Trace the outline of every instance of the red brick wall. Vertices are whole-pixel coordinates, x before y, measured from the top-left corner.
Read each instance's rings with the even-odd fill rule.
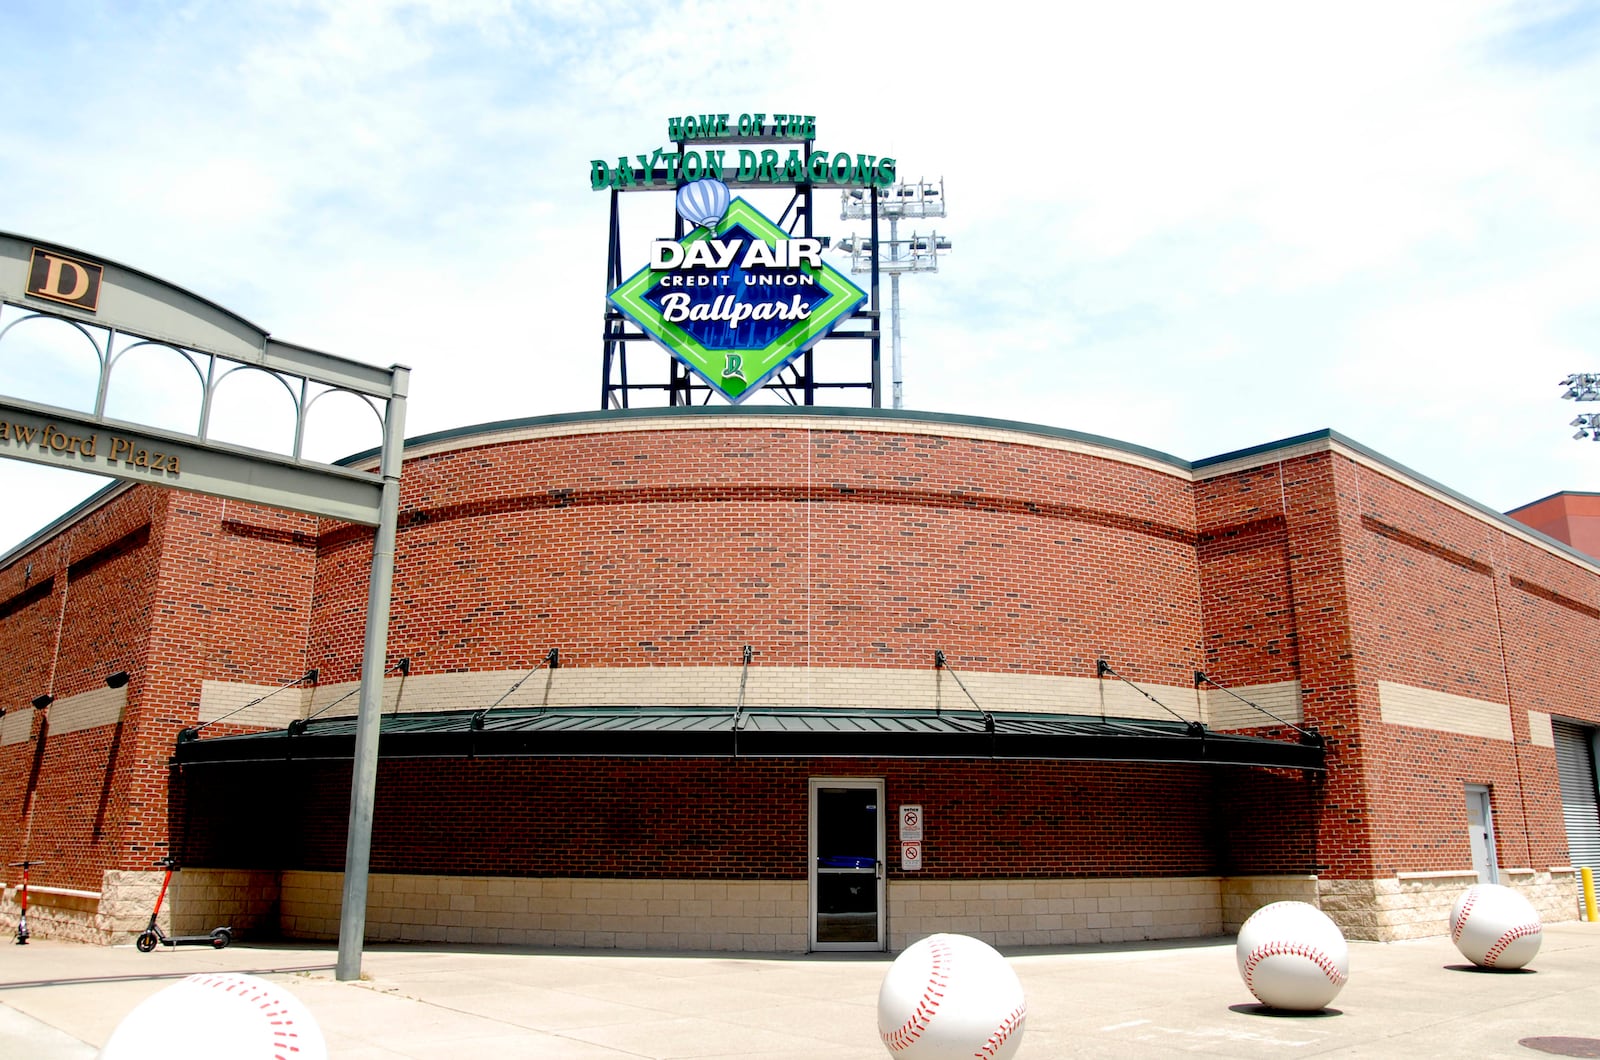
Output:
[[[1527,710],[1598,722],[1600,575],[1337,452],[1313,453],[1188,483],[1176,476],[1087,454],[998,441],[860,431],[826,419],[827,428],[759,427],[573,434],[437,453],[406,464],[389,654],[420,674],[529,667],[554,645],[570,667],[734,664],[748,642],[759,665],[929,668],[936,648],[959,670],[1090,677],[1102,656],[1135,682],[1187,685],[1197,668],[1232,686],[1299,680],[1306,720],[1328,737],[1331,774],[1322,781],[1250,770],[985,763],[385,763],[395,794],[380,806],[374,870],[439,866],[617,874],[619,854],[594,854],[579,836],[632,842],[674,868],[683,851],[716,851],[720,874],[792,872],[793,844],[804,841],[804,776],[816,771],[886,776],[891,801],[920,801],[946,832],[929,835],[925,876],[1314,871],[1338,879],[1467,866],[1463,783],[1492,784],[1502,864],[1543,868],[1566,860],[1552,750],[1530,743]],[[198,855],[218,864],[252,856],[323,869],[342,866],[348,771],[286,766],[270,790],[305,802],[269,840],[233,815],[261,806],[260,770],[198,770],[188,809],[168,805],[168,761],[178,729],[195,723],[203,679],[278,685],[316,665],[330,682],[358,676],[372,533],[222,501],[137,487],[0,571],[0,705],[90,690],[113,668],[134,672],[125,724],[0,747],[0,852],[57,861],[62,885],[97,887],[99,867],[147,868],[181,820]],[[1391,681],[1506,704],[1515,744],[1383,723],[1378,682]],[[680,787],[711,812],[687,817],[668,794]],[[583,797],[554,813],[567,790]]]
[[[1491,785],[1502,865],[1543,868],[1566,863],[1553,751],[1529,743],[1527,710],[1596,719],[1582,693],[1599,675],[1590,651],[1600,613],[1600,580],[1589,572],[1452,505],[1340,455],[1318,454],[1209,479],[1196,486],[1207,673],[1228,685],[1300,679],[1306,722],[1328,737],[1331,772],[1322,799],[1317,864],[1326,877],[1353,878],[1470,867],[1464,784]],[[1388,681],[1506,705],[1515,743],[1382,722],[1378,682]]]
[[[900,874],[892,809],[900,803],[921,803],[926,821],[922,878],[1161,876],[1240,872],[1306,872],[1311,859],[1305,780],[1295,775],[1271,778],[1261,771],[1127,764],[728,759],[504,759],[384,761],[379,770],[371,871],[476,875],[804,879],[807,866],[807,781],[812,776],[884,777],[891,875]],[[350,774],[348,766],[274,762],[248,767],[190,767],[182,777],[191,823],[185,833],[185,856],[192,865],[339,870],[344,864]],[[262,821],[261,792],[274,792],[272,820]]]
[[[934,650],[944,649],[952,666],[1022,673],[1092,676],[1102,655],[1133,681],[1188,684],[1199,657],[1200,619],[1189,485],[1176,477],[1074,453],[981,441],[859,432],[753,428],[592,434],[458,450],[408,461],[404,477],[389,655],[411,657],[414,673],[522,667],[558,645],[564,665],[609,666],[734,664],[746,643],[756,648],[758,665],[930,668]],[[327,546],[318,576],[313,656],[331,672],[354,678],[371,539],[353,537]]]
[[[1530,848],[1516,863],[1538,865],[1569,863],[1553,748],[1528,745],[1527,711],[1535,711],[1600,726],[1600,705],[1593,690],[1600,687],[1600,659],[1595,650],[1600,619],[1600,584],[1580,568],[1508,535],[1496,541],[1497,591],[1504,648],[1506,682],[1518,743],[1513,764],[1519,790],[1497,790],[1493,801],[1499,829],[1523,828]],[[1514,841],[1501,841],[1513,854],[1518,847]]]
[[[1226,687],[1300,679],[1293,578],[1289,564],[1287,518],[1281,494],[1281,467],[1275,465],[1201,482],[1195,488],[1197,516],[1201,603],[1203,611],[1205,651],[1201,669]]]
[[[35,696],[48,692],[59,700],[105,687],[104,678],[117,669],[130,671],[129,697],[139,694],[152,618],[150,597],[157,576],[158,548],[151,543],[156,497],[134,491],[94,511],[62,535],[17,558],[0,573],[0,600],[17,600],[47,588],[48,594],[18,611],[0,616],[0,641],[13,648],[0,672],[0,706],[22,710]],[[128,813],[126,778],[137,768],[130,747],[128,723],[51,734],[49,709],[36,715],[29,741],[0,746],[0,854],[7,863],[27,859],[45,862],[31,877],[36,884],[98,890],[102,866],[119,860],[121,827]]]
[[[1490,543],[1493,533],[1480,521],[1389,479],[1356,469],[1360,484],[1358,527],[1349,556],[1362,694],[1376,705],[1380,679],[1500,704],[1506,700]],[[1370,720],[1372,806],[1368,812],[1375,823],[1373,863],[1376,874],[1471,868],[1464,783],[1490,783],[1503,793],[1508,779],[1515,791],[1514,752],[1510,744],[1410,726],[1398,726]],[[1500,852],[1504,864],[1524,864],[1521,850],[1503,843]]]
[[[0,668],[0,704],[24,704],[46,690],[59,699],[100,688],[113,670],[129,670],[128,705],[120,724],[51,735],[45,712],[29,742],[0,746],[0,847],[8,863],[27,857],[44,861],[33,882],[97,890],[105,867],[148,868],[166,852],[168,833],[168,766],[178,729],[197,722],[202,679],[278,684],[303,671],[315,538],[315,519],[147,487],[135,487],[112,498],[54,540],[16,559],[0,572],[0,601],[23,599],[25,605],[0,617],[0,642],[12,647],[20,665]],[[28,589],[47,584],[50,593],[29,603]]]
[[[152,633],[150,670],[155,678],[142,703],[139,759],[150,766],[134,783],[137,813],[130,814],[123,839],[129,867],[147,867],[164,852],[168,835],[167,768],[179,730],[196,723],[204,679],[279,686],[308,670],[306,651],[310,595],[314,577],[317,519],[307,516],[189,494],[172,493],[167,512],[158,599],[159,619]],[[222,735],[243,728],[229,721],[207,727],[207,735]]]
[[[7,708],[15,711],[51,686],[56,636],[61,608],[52,568],[24,580],[21,576],[22,565],[8,569],[0,601],[0,629],[4,629],[8,648],[6,665],[0,668],[0,683]]]
[[[1600,494],[1563,492],[1546,498],[1507,513],[1513,518],[1543,533],[1562,541],[1591,556],[1600,556]]]
[[[1335,878],[1369,878],[1374,827],[1368,803],[1371,780],[1363,746],[1377,703],[1357,695],[1346,569],[1355,487],[1351,463],[1323,452],[1206,479],[1196,485],[1208,674],[1228,686],[1299,680],[1305,725],[1326,738],[1330,775],[1321,787],[1316,872]]]
[[[1396,680],[1506,705],[1514,741],[1487,741],[1388,726],[1382,764],[1385,783],[1379,810],[1388,822],[1384,861],[1395,868],[1451,868],[1469,864],[1463,784],[1490,784],[1501,865],[1542,868],[1568,862],[1552,749],[1531,745],[1527,711],[1569,714],[1600,721],[1583,697],[1583,687],[1597,676],[1592,647],[1600,613],[1593,573],[1411,489],[1369,473],[1363,477],[1365,547],[1361,575],[1367,591],[1357,623],[1373,629],[1364,659],[1372,679]]]
[[[1219,770],[1211,775],[1213,794],[1212,826],[1219,874],[1234,876],[1297,874],[1312,874],[1325,861],[1318,847],[1324,791],[1329,781],[1324,774],[1239,767]]]

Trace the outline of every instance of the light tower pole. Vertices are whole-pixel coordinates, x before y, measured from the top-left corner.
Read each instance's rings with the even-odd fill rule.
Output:
[[[1561,381],[1560,385],[1566,388],[1562,398],[1582,402],[1600,401],[1600,373],[1574,373]],[[1588,438],[1600,442],[1600,413],[1580,413],[1569,425],[1579,429],[1572,437],[1576,440]]]
[[[946,217],[943,183],[920,180],[914,183],[899,183],[877,191],[877,217],[889,221],[889,239],[874,247],[872,239],[851,235],[833,245],[851,255],[851,272],[858,274],[872,272],[875,257],[879,274],[888,274],[890,282],[892,408],[903,408],[903,385],[901,343],[899,282],[903,272],[937,272],[939,255],[952,249],[950,240],[931,231],[926,237],[913,233],[907,240],[898,237],[898,222],[902,219]],[[874,216],[871,195],[866,189],[852,188],[841,193],[841,220],[870,220]]]

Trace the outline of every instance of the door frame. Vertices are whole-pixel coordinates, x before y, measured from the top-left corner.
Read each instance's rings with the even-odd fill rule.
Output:
[[[808,781],[808,846],[807,850],[808,930],[808,950],[813,951],[871,951],[882,952],[887,950],[886,883],[886,816],[884,811],[885,783],[882,777],[811,777]],[[877,940],[873,942],[818,942],[818,880],[817,823],[818,793],[821,788],[868,788],[876,793],[876,882]]]
[[[1473,859],[1473,867],[1481,883],[1499,883],[1498,857],[1496,848],[1492,800],[1492,789],[1488,785],[1468,783],[1464,785],[1468,809],[1469,845]],[[1485,838],[1482,844],[1483,868],[1479,864],[1480,846],[1472,819],[1475,803],[1481,805],[1483,813],[1483,826]]]

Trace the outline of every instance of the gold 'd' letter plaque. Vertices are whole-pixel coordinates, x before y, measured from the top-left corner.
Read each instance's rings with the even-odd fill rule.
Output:
[[[32,252],[26,291],[30,295],[75,306],[92,312],[96,310],[104,271],[101,265],[35,247]]]

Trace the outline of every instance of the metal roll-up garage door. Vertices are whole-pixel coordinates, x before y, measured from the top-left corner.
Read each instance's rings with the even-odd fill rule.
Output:
[[[1598,799],[1594,753],[1594,729],[1553,719],[1553,728],[1563,809],[1571,863],[1575,867],[1587,866],[1600,874],[1600,803]]]

